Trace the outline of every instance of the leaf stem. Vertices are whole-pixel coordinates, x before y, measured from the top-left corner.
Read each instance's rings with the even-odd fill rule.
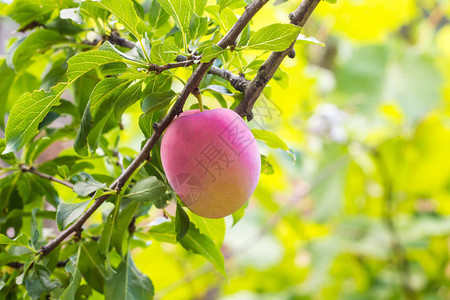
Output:
[[[23,164],[20,166],[20,170],[23,172],[28,172],[36,175],[42,178],[47,179],[54,182],[58,183],[72,189],[74,188],[74,185],[68,181],[65,181],[39,171],[34,167],[30,167]]]
[[[204,110],[203,106],[202,97],[199,89],[198,88],[193,91],[193,95],[197,98],[199,106],[200,112],[203,112]]]
[[[143,51],[144,54],[146,58],[148,63],[151,63],[150,58],[147,53],[143,45],[142,40],[143,39],[139,38],[139,42]]]

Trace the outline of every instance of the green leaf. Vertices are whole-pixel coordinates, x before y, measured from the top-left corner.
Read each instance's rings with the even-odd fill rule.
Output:
[[[261,174],[272,175],[274,172],[273,166],[271,164],[268,160],[266,156],[262,155],[261,156]]]
[[[219,247],[222,245],[225,235],[226,228],[225,223],[225,218],[215,219],[210,219],[199,216],[191,212],[189,215],[191,222],[195,224],[201,233],[209,237]]]
[[[10,165],[13,165],[17,163],[18,162],[17,158],[14,153],[2,154],[1,153],[5,150],[6,146],[6,140],[4,139],[0,139],[0,159],[4,162]]]
[[[128,244],[128,236],[129,232],[128,229],[130,224],[132,220],[135,216],[141,204],[140,202],[130,202],[120,213],[117,219],[113,225],[113,231],[111,237],[111,243],[119,254],[122,255],[123,253],[123,249],[128,249],[127,242]],[[107,245],[102,245],[105,247]]]
[[[152,283],[149,278],[137,269],[129,253],[117,268],[116,273],[107,278],[105,284],[105,298],[112,300],[126,300],[149,299],[153,299],[154,293],[154,289]]]
[[[202,91],[207,91],[219,93],[225,95],[232,96],[235,94],[233,93],[225,87],[220,85],[209,85],[203,88],[202,87]]]
[[[201,17],[203,15],[204,9],[207,3],[207,0],[190,0],[190,5],[192,12],[196,14]]]
[[[119,22],[124,25],[124,27],[138,39],[141,37],[138,31],[138,25],[141,21],[138,16],[136,12],[132,1],[128,0],[102,0],[98,3],[109,11],[114,15],[115,15]]]
[[[130,82],[131,81],[111,77],[103,80],[98,83],[93,90],[90,97],[90,108],[92,119],[96,122],[102,119],[106,116],[110,114],[119,95],[120,95]]]
[[[55,289],[62,286],[60,282],[56,280],[50,280],[51,273],[45,266],[38,264],[34,264],[31,273],[27,277],[25,281],[26,288],[30,297],[33,299],[39,299],[43,293],[47,294]]]
[[[234,226],[242,219],[245,214],[245,209],[246,209],[245,205],[243,206],[232,214],[233,222],[232,226]]]
[[[72,57],[68,61],[68,70],[67,75],[70,82],[74,81],[84,74],[96,68],[106,64],[115,62],[119,62],[123,61],[121,57],[117,54],[109,51],[99,50],[92,51],[82,52]]]
[[[189,217],[187,214],[178,202],[177,203],[175,219],[175,223],[176,241],[180,241],[186,234],[188,231],[190,224]]]
[[[81,125],[74,142],[74,148],[77,153],[83,156],[88,156],[88,143],[91,151],[95,151],[99,143],[101,133],[106,122],[114,109],[115,102],[131,81],[111,77],[100,81],[94,88],[91,94],[89,102],[86,108],[81,121]]]
[[[142,88],[143,80],[138,80],[136,83],[132,84],[125,89],[121,94],[115,103],[114,110],[114,115],[116,120],[120,120],[121,117],[125,110],[139,100],[142,94]]]
[[[319,41],[314,37],[306,37],[305,35],[301,34],[299,34],[296,40],[296,44],[312,44],[319,45],[325,47],[325,44]]]
[[[50,18],[51,14],[57,7],[57,2],[52,0],[17,0],[7,7],[6,14],[22,26],[20,27],[23,28],[27,25],[35,21],[42,24],[46,22]]]
[[[221,54],[225,52],[226,50],[214,44],[210,46],[205,48],[202,54],[202,59],[201,57],[200,62],[202,62],[206,63],[217,57]]]
[[[75,300],[76,298],[76,293],[80,285],[81,281],[81,273],[79,270],[79,264],[80,258],[81,246],[79,246],[78,249],[77,254],[74,255],[70,257],[69,262],[66,264],[65,269],[67,272],[71,273],[71,279],[69,285],[65,288],[64,292],[61,296],[60,300]]]
[[[143,96],[145,97],[149,94],[157,92],[168,91],[171,89],[172,83],[172,77],[170,74],[164,73],[160,73],[162,74],[150,76],[145,80],[146,86],[143,92]]]
[[[174,18],[176,24],[181,31],[186,32],[188,31],[190,19],[192,13],[190,4],[189,0],[159,0],[160,4],[167,13]]]
[[[61,95],[68,83],[60,83],[48,92],[41,90],[23,94],[16,102],[12,108],[5,131],[5,135],[7,143],[6,149],[2,152],[5,154],[13,151],[17,151],[33,138],[38,133],[38,126],[50,110],[52,106],[58,104]]]
[[[75,151],[81,156],[88,156],[89,153],[88,148],[88,138],[92,130],[95,126],[95,124],[92,118],[90,111],[90,102],[88,102],[84,111],[79,129],[73,145]],[[99,124],[96,126],[101,126],[103,124]]]
[[[245,46],[248,42],[250,38],[250,24],[247,24],[246,26],[240,34],[238,38],[237,45],[239,47]]]
[[[287,89],[289,86],[289,77],[288,73],[284,72],[281,68],[278,68],[273,77],[273,78],[283,89]]]
[[[32,190],[41,195],[45,196],[47,202],[56,208],[59,204],[59,200],[58,193],[51,183],[47,180],[36,176],[35,177],[31,182],[32,188]]]
[[[13,83],[14,79],[16,75],[14,71],[8,67],[4,59],[0,59],[0,115],[3,116],[5,115],[7,110],[9,92]],[[2,117],[0,120],[0,128],[4,129],[4,118]]]
[[[286,143],[274,133],[269,131],[258,129],[252,129],[252,132],[254,136],[257,140],[263,141],[265,144],[271,148],[276,149],[278,148],[288,152],[290,152],[290,150]]]
[[[174,224],[168,220],[168,221],[162,223],[157,225],[152,226],[148,232],[148,233],[151,236],[149,237],[159,241],[171,243],[176,243],[177,241],[176,236],[177,238],[176,230],[175,232]]]
[[[79,181],[75,183],[73,190],[75,193],[83,197],[84,197],[88,196],[96,191],[101,189],[105,189],[107,187],[105,183],[104,183],[99,182],[90,175],[84,172],[77,175],[77,178]]]
[[[168,105],[172,99],[173,99],[176,94],[173,90],[168,90],[170,91],[156,92],[151,94],[145,97],[141,105],[142,111],[146,114],[148,114],[158,110]]]
[[[149,10],[149,20],[150,26],[154,28],[158,28],[165,24],[169,18],[170,17],[168,13],[162,8],[158,1],[159,0],[151,0],[151,2]]]
[[[214,5],[204,8],[215,22],[220,27],[223,32],[228,32],[237,21],[237,17],[231,9],[227,7],[225,8],[221,11],[219,11],[219,6],[217,5]]]
[[[154,46],[151,50],[151,55],[150,59],[152,63],[162,65],[164,65],[173,61],[174,61],[179,51],[178,47],[174,44],[167,41],[165,41],[162,43]]]
[[[208,18],[205,17],[201,18],[196,15],[198,14],[193,14],[191,20],[190,19],[189,32],[191,40],[195,40],[199,39],[205,35],[208,30]]]
[[[150,40],[148,37],[147,32],[145,32],[144,37],[143,39],[136,43],[135,49],[137,52],[142,61],[146,62],[145,63],[145,64],[150,63],[150,59],[148,56],[151,52],[152,44],[151,46]]]
[[[301,29],[300,27],[290,24],[282,24],[276,23],[264,27],[260,29],[256,32],[251,35],[248,44],[245,48],[248,49],[258,50],[273,51],[283,51],[287,49],[296,39]]]
[[[118,62],[114,63],[110,63],[102,66],[100,70],[100,71],[104,76],[117,75],[125,73],[127,70],[127,66],[125,63],[121,62]]]
[[[10,254],[6,251],[4,251],[0,253],[0,266],[4,266],[12,262],[25,262],[30,256],[30,254],[28,253],[23,254],[19,255],[14,255]]]
[[[111,238],[112,236],[115,219],[114,220],[115,215],[115,211],[113,209],[108,215],[106,218],[106,222],[104,222],[104,224],[102,234],[100,238],[100,251],[108,257],[108,255],[110,248]]]
[[[152,129],[152,124],[153,114],[142,114],[139,118],[139,126],[142,132],[146,138],[150,138],[153,128]]]
[[[36,215],[39,210],[39,208],[33,208],[32,212],[31,213],[31,245],[35,248],[36,248],[39,237],[39,231],[37,223]]]
[[[110,14],[109,10],[104,9],[102,5],[97,1],[82,1],[80,5],[79,11],[82,16],[86,19],[90,18],[96,22],[98,22],[98,19],[102,20],[104,23]]]
[[[40,29],[32,33],[23,40],[20,43],[15,50],[12,59],[13,66],[16,71],[21,69],[25,66],[28,66],[32,57],[39,52],[39,53],[43,53],[52,46],[64,42],[68,40],[63,36],[54,31],[45,29]]]
[[[84,243],[80,243],[81,250],[80,251],[79,263],[78,263],[80,271],[87,283],[94,289],[101,293],[103,293],[105,279],[109,276],[105,266],[105,256],[100,253],[99,247],[99,243],[95,241],[91,241]]]
[[[244,7],[246,4],[244,0],[219,0],[219,12],[223,10],[224,8],[229,7],[236,8],[240,7]]]
[[[105,41],[99,48],[99,50],[109,51],[110,52],[115,53],[126,59],[130,61],[133,61],[143,63],[136,51],[133,48],[132,50],[125,53],[119,50],[115,47],[108,41]]]
[[[152,176],[139,181],[131,188],[130,193],[124,196],[134,201],[142,202],[146,202],[155,201],[161,197],[165,193],[166,189],[166,185],[155,177]]]
[[[70,173],[69,169],[67,165],[61,165],[63,166],[58,165],[57,168],[58,169],[58,173],[63,179],[67,180],[69,177]]]
[[[21,246],[28,247],[28,237],[23,233],[20,234],[20,235],[13,239],[8,238],[6,235],[0,234],[0,245],[4,245]]]
[[[191,223],[188,231],[186,235],[180,240],[180,244],[187,250],[192,250],[194,253],[202,255],[212,263],[218,271],[226,277],[224,261],[223,255],[210,238],[203,234],[201,234],[194,224]]]
[[[92,200],[90,199],[79,203],[74,203],[68,204],[64,203],[60,203],[57,209],[56,218],[59,230],[63,230],[65,228],[81,216],[84,212]]]

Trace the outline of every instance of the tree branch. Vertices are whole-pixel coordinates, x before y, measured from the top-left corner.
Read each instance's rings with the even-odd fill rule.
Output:
[[[123,157],[120,152],[117,149],[113,151],[113,156],[117,158],[117,160],[116,165],[119,166],[122,172],[125,170],[123,163]]]
[[[287,49],[281,52],[272,52],[268,59],[263,64],[259,69],[256,76],[248,86],[246,89],[244,98],[234,110],[242,117],[246,116],[248,121],[253,118],[252,110],[255,103],[269,81],[273,76],[286,56],[292,55],[294,49],[295,41]],[[303,0],[299,7],[294,12],[289,15],[292,24],[303,27],[318,4],[322,0]]]
[[[150,71],[154,71],[159,74],[160,73],[166,70],[182,67],[188,67],[190,66],[198,63],[197,59],[188,59],[186,60],[174,63],[169,63],[165,65],[150,64],[148,70]]]
[[[7,263],[7,266],[14,269],[20,269],[24,267],[24,263],[18,262],[9,262],[11,263]],[[62,261],[58,261],[56,265],[56,267],[61,267],[59,268],[65,267],[69,260],[66,260]]]
[[[190,77],[175,103],[164,118],[153,126],[154,130],[151,137],[147,141],[141,151],[124,172],[111,184],[110,189],[114,189],[115,191],[119,192],[123,186],[139,166],[146,160],[150,159],[150,152],[164,131],[175,117],[181,113],[185,102],[187,98],[199,85],[202,79],[214,61],[214,59],[209,62],[200,64]],[[40,249],[41,256],[44,256],[48,254],[70,235],[80,229],[87,220],[110,195],[106,194],[97,198],[93,204],[71,225],[63,231],[54,239]],[[247,6],[243,14],[224,37],[216,44],[224,49],[233,44],[241,32],[253,17],[269,0],[254,0],[251,4]]]
[[[130,48],[131,49],[135,47],[135,43],[120,37],[120,34],[116,31],[112,31],[109,37],[108,36],[108,41],[112,44],[118,45],[126,48]]]
[[[208,73],[210,73],[225,79],[226,80],[230,82],[233,87],[237,90],[241,92],[245,92],[246,89],[250,82],[249,80],[245,79],[245,78],[244,74],[236,75],[231,72],[230,71],[212,66]]]
[[[28,172],[36,175],[42,178],[47,179],[51,181],[56,182],[72,189],[74,188],[74,185],[71,183],[67,181],[61,180],[57,178],[47,174],[43,173],[39,171],[34,167],[30,167],[23,164],[20,167],[21,171],[24,172]]]

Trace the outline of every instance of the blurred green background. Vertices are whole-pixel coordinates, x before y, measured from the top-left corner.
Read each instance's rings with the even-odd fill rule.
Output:
[[[158,299],[430,299],[450,299],[450,117],[448,104],[450,100],[450,0],[338,0],[336,5],[321,2],[302,33],[316,37],[327,46],[301,45],[296,47],[296,57],[285,61],[257,104],[251,127],[272,130],[292,148],[292,155],[260,145],[261,153],[268,157],[268,163],[242,220],[233,227],[231,219],[208,222],[207,227],[218,243],[224,240],[223,251],[229,278],[225,279],[202,257],[191,254],[176,245],[154,241],[146,249],[136,248],[133,253],[137,266],[152,279]],[[127,112],[121,137],[121,151],[131,156],[136,154],[143,138],[136,121],[141,109],[137,106]],[[287,14],[296,8],[298,1],[291,0],[276,6],[267,5],[255,19],[251,27],[259,28],[267,24],[266,20],[288,22]],[[16,96],[40,86],[26,74],[15,83]],[[13,33],[14,25],[5,19],[0,19],[0,38],[4,40]],[[59,193],[66,201],[75,197],[63,188]],[[65,153],[72,154],[71,141],[61,145]],[[218,106],[213,98],[206,98],[206,105],[211,108]],[[178,70],[179,76],[189,76],[189,70]],[[113,140],[119,133],[114,131],[107,134]],[[159,213],[155,210],[152,218],[157,220]],[[6,48],[2,42],[0,53],[4,53]],[[139,224],[144,227],[154,220]]]

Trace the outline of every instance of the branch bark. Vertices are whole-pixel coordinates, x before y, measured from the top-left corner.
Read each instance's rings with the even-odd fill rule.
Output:
[[[135,43],[132,42],[126,39],[120,37],[119,33],[116,31],[112,31],[109,37],[108,36],[108,41],[112,44],[118,45],[126,48],[130,48],[131,49],[135,47]]]
[[[209,72],[210,73],[225,79],[226,80],[230,82],[233,87],[237,90],[241,92],[245,92],[245,91],[248,86],[250,82],[249,80],[245,79],[245,77],[243,74],[239,75],[236,75],[229,71],[225,69],[218,68],[214,66],[212,66]]]
[[[242,117],[246,116],[248,121],[253,118],[252,110],[255,103],[267,84],[273,76],[286,56],[292,56],[294,50],[295,40],[287,49],[281,52],[272,52],[268,59],[263,64],[259,69],[256,76],[248,86],[245,91],[245,95],[243,99],[236,108],[235,111]],[[303,0],[299,7],[294,12],[289,15],[292,24],[303,27],[318,4],[322,0]]]
[[[157,73],[160,73],[166,70],[183,67],[188,67],[192,65],[197,64],[197,60],[195,59],[188,59],[183,61],[174,63],[169,63],[165,65],[150,64],[148,69],[149,71],[153,71]]]
[[[123,186],[134,172],[145,160],[149,160],[150,156],[150,152],[164,131],[175,117],[181,113],[185,102],[187,98],[199,85],[202,79],[214,61],[214,59],[209,62],[200,64],[190,77],[175,103],[161,122],[153,124],[154,129],[153,133],[144,146],[139,154],[122,174],[111,184],[110,189],[113,189],[119,193]],[[56,238],[45,245],[40,250],[41,255],[44,256],[48,254],[70,235],[80,229],[90,216],[99,208],[102,203],[108,199],[110,195],[103,195],[95,199],[94,203],[70,226],[59,234]],[[224,37],[216,44],[224,49],[233,44],[241,32],[253,17],[269,0],[254,0],[251,4],[247,6],[243,14]]]
[[[51,181],[56,182],[69,188],[72,189],[74,188],[74,185],[71,183],[67,181],[61,180],[57,178],[47,174],[43,173],[39,171],[34,167],[31,166],[31,167],[25,165],[21,165],[20,168],[22,172],[28,172],[36,175],[42,178],[47,179]]]

